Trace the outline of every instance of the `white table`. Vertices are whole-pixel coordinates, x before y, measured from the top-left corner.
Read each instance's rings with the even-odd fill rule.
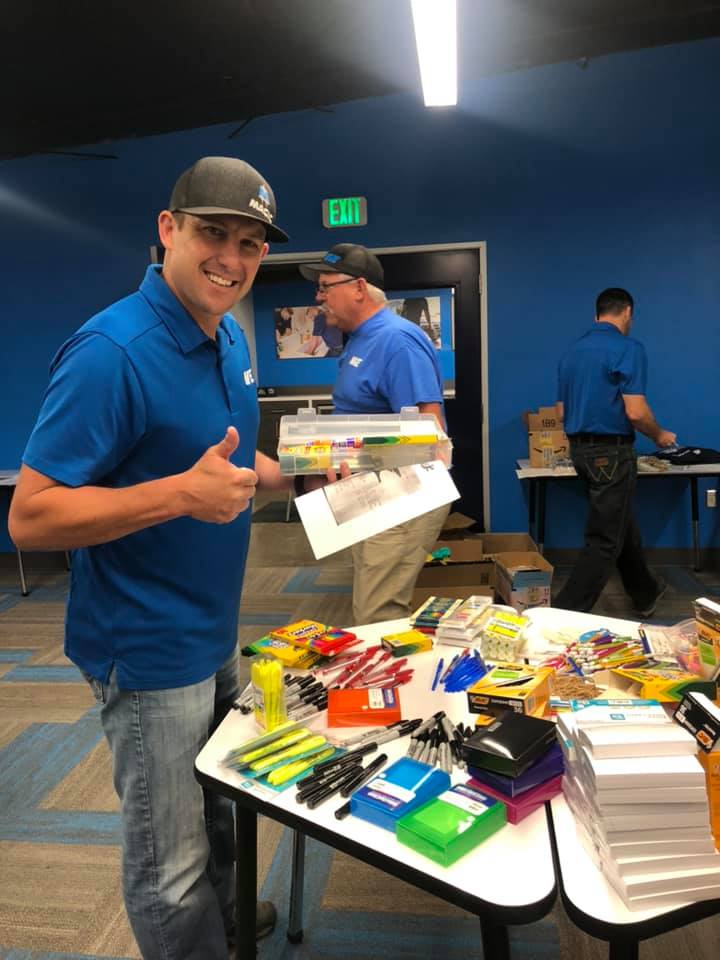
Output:
[[[19,476],[19,471],[15,470],[0,470],[0,487],[3,487],[6,492],[7,498],[7,509],[9,515],[10,506],[15,487]],[[16,553],[22,596],[27,596],[29,592],[25,575],[23,560],[21,551],[16,548]]]
[[[256,897],[256,817],[258,812],[295,830],[289,937],[295,943],[302,937],[301,905],[304,840],[306,834],[479,916],[485,957],[502,960],[510,955],[506,926],[533,922],[545,916],[553,906],[556,890],[551,848],[544,810],[538,810],[519,825],[508,825],[450,868],[444,868],[397,842],[393,833],[351,816],[338,822],[333,813],[344,801],[336,796],[312,811],[296,802],[294,787],[278,794],[221,765],[228,751],[257,733],[253,719],[231,710],[196,760],[196,776],[202,785],[233,800],[236,806],[237,882],[237,958],[255,958],[254,924]],[[398,689],[404,718],[426,717],[443,709],[454,722],[472,722],[464,693],[446,694],[441,690],[429,692],[438,657],[451,658],[459,648],[439,645],[431,652],[414,655],[410,661],[416,672],[412,682]],[[377,642],[381,635],[408,628],[406,619],[353,628],[368,643]],[[390,763],[407,752],[407,737],[381,746]],[[322,712],[310,726],[322,729],[326,715]],[[456,770],[452,781],[464,783],[468,775]]]
[[[638,942],[720,912],[720,900],[671,904],[648,911],[630,911],[597,867],[578,839],[574,817],[561,794],[549,803],[547,813],[555,860],[558,885],[563,904],[570,919],[582,930],[597,938],[609,941],[609,960],[638,960]],[[532,622],[529,640],[535,649],[545,643],[552,632],[580,632],[603,626],[621,635],[638,637],[638,622],[548,608],[536,608],[528,612]]]
[[[7,509],[9,514],[10,506],[19,475],[19,471],[15,470],[0,470],[0,486],[6,491],[7,497]],[[17,559],[21,591],[22,596],[25,597],[29,595],[29,590],[25,573],[22,553],[16,546],[15,550]],[[70,571],[70,555],[68,551],[65,551],[65,558],[66,568]]]
[[[549,468],[530,467],[528,459],[518,459],[516,473],[519,480],[527,480],[529,484],[528,508],[529,514],[528,526],[530,534],[534,536],[542,554],[545,538],[546,502],[546,487],[548,481],[576,479],[578,475],[572,466]],[[720,464],[705,464],[701,465],[676,466],[670,464],[667,470],[652,472],[638,470],[638,479],[653,478],[683,478],[689,481],[691,496],[691,530],[694,554],[694,570],[701,570],[701,559],[699,533],[698,477],[720,477]]]

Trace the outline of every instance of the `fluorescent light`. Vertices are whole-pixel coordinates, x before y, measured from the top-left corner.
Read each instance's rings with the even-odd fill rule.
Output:
[[[425,106],[440,106],[457,105],[457,17],[456,0],[411,0],[415,34]]]

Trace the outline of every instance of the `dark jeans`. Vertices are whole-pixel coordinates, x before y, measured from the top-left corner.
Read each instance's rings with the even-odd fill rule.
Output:
[[[660,587],[648,568],[642,548],[641,537],[632,511],[637,475],[636,454],[631,444],[602,444],[595,442],[573,442],[571,446],[571,456],[578,474],[584,481],[589,506],[585,531],[585,546],[566,584],[552,603],[557,607],[589,613],[597,601],[613,570],[617,566],[625,591],[638,611],[652,604]]]

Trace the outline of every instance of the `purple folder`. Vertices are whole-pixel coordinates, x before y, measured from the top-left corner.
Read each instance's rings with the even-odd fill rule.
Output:
[[[516,778],[509,777],[481,768],[468,765],[468,771],[475,780],[496,790],[508,797],[515,797],[564,772],[563,754],[560,745],[556,743],[524,772]]]

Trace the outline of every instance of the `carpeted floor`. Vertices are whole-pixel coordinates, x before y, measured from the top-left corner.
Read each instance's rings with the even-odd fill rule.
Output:
[[[138,958],[138,952],[125,918],[120,888],[117,803],[111,784],[109,755],[100,732],[97,709],[83,679],[62,653],[63,612],[68,580],[61,558],[25,556],[31,595],[21,599],[13,556],[0,556],[0,959],[5,960],[75,960],[79,958]],[[277,901],[281,920],[276,933],[260,945],[260,957],[282,960],[378,960],[441,955],[448,959],[480,956],[478,923],[472,916],[313,841],[307,841],[304,942],[294,947],[284,938],[289,890],[290,838],[284,828],[263,819],[259,835],[259,872],[262,894]],[[289,618],[316,617],[342,626],[351,620],[351,566],[347,551],[320,563],[314,562],[300,524],[268,521],[255,523],[238,636],[243,644]],[[525,960],[558,957],[567,960],[599,960],[607,955],[607,946],[576,930],[558,905],[545,921],[512,930],[513,957]],[[641,945],[641,960],[669,960],[683,954],[697,960],[716,960],[720,943],[720,919],[714,918]],[[660,567],[671,587],[656,619],[670,621],[690,615],[689,600],[703,593],[720,594],[717,574],[695,574],[685,567]],[[597,610],[617,617],[631,614],[618,582],[610,582]],[[270,501],[271,513],[284,518],[285,502]],[[560,567],[555,574],[559,587],[568,569]]]

